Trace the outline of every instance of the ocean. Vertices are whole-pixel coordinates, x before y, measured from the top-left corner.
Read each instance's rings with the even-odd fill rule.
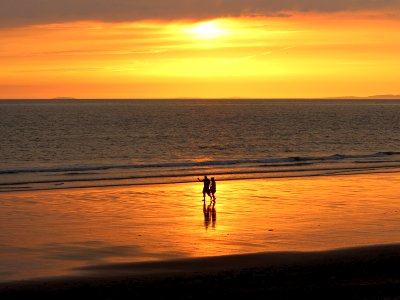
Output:
[[[13,101],[0,101],[0,192],[11,191],[54,189],[192,182],[205,175],[214,175],[219,181],[248,178],[278,178],[344,174],[386,171],[400,167],[400,101],[394,100],[133,100],[73,100]]]

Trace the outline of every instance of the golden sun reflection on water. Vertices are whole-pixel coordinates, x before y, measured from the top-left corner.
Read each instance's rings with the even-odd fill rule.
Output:
[[[202,183],[179,184],[93,189],[83,189],[14,193],[3,193],[0,202],[0,221],[4,230],[0,231],[0,263],[18,279],[29,274],[33,276],[59,274],[73,267],[110,262],[138,261],[200,256],[208,256],[269,251],[314,250],[372,244],[395,243],[400,235],[400,205],[398,201],[400,174],[385,174],[266,180],[217,181],[216,205],[214,210],[207,196],[204,206],[202,200]]]

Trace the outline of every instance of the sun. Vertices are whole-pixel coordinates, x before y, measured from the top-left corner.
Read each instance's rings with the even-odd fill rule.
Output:
[[[227,33],[226,29],[222,28],[221,23],[220,25],[218,21],[210,21],[206,22],[203,22],[195,25],[186,30],[187,33],[192,35],[193,38],[200,39],[216,39],[221,37]]]

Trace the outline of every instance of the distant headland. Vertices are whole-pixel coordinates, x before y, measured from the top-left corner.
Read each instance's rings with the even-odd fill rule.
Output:
[[[378,95],[364,96],[366,97],[360,96],[352,96],[334,97],[328,97],[327,99],[364,99],[400,99],[400,95],[386,94],[382,94],[384,95]]]

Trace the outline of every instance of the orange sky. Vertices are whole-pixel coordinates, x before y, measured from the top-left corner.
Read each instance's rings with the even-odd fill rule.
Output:
[[[30,25],[0,28],[0,98],[50,98],[62,96],[81,98],[168,98],[201,97],[211,98],[232,97],[267,98],[358,96],[382,94],[400,94],[400,38],[400,19],[385,13],[357,12],[315,13],[295,13],[290,16],[221,18],[202,21],[143,21],[123,22],[77,21],[54,24]]]

